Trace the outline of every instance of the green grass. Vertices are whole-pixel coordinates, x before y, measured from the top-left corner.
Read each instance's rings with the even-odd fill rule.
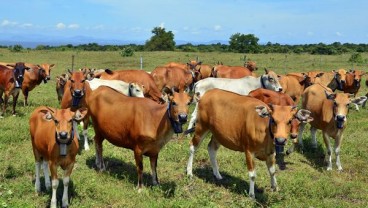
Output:
[[[280,192],[270,192],[270,179],[264,162],[256,161],[257,178],[256,187],[264,192],[257,192],[255,202],[247,197],[249,181],[244,154],[221,147],[219,151],[218,158],[221,173],[224,177],[224,181],[216,181],[213,177],[206,146],[209,140],[205,140],[196,153],[193,169],[194,177],[190,179],[186,177],[185,171],[189,149],[189,140],[172,139],[160,152],[158,163],[158,175],[161,185],[153,187],[151,181],[148,157],[144,159],[144,182],[146,186],[143,192],[138,194],[136,189],[137,179],[133,152],[127,149],[119,148],[104,141],[104,157],[108,167],[104,173],[96,171],[94,165],[94,145],[92,141],[91,151],[81,151],[71,177],[70,194],[70,207],[260,207],[368,207],[368,201],[368,143],[366,142],[368,126],[367,108],[359,111],[351,110],[348,119],[348,124],[342,144],[341,157],[344,172],[338,173],[335,165],[333,171],[327,172],[323,158],[325,148],[319,131],[318,135],[318,149],[314,152],[310,147],[310,133],[305,131],[304,135],[306,150],[303,154],[297,152],[285,157],[287,169],[283,171],[278,171],[277,176]],[[71,56],[75,54],[75,68],[86,67],[115,69],[122,68],[138,69],[140,65],[139,57],[143,57],[144,70],[151,71],[157,66],[172,61],[186,62],[197,57],[207,64],[213,64],[219,61],[229,65],[243,65],[243,54],[227,53],[138,52],[132,57],[121,57],[118,52],[73,52],[33,51],[22,53],[11,53],[4,49],[0,49],[1,61],[7,62],[22,61],[33,63],[53,63],[57,65],[52,71],[52,79],[49,83],[40,85],[30,92],[29,100],[30,106],[23,107],[23,95],[18,100],[17,117],[10,116],[10,106],[4,119],[0,119],[0,207],[48,207],[52,192],[45,191],[44,180],[41,181],[43,192],[38,196],[34,191],[34,160],[30,141],[28,120],[31,112],[40,105],[59,106],[55,90],[55,77],[71,67]],[[281,54],[251,54],[246,57],[256,61],[260,69],[269,68],[280,74],[318,69],[326,71],[340,68],[351,69],[351,64],[347,61],[351,54],[333,56]],[[368,92],[367,87],[363,85],[359,96]],[[61,200],[62,190],[61,182],[58,192],[58,200]],[[94,135],[92,127],[89,131],[89,137]],[[356,67],[364,70],[364,65]],[[364,59],[368,54],[363,54]],[[62,176],[61,170],[58,176]]]

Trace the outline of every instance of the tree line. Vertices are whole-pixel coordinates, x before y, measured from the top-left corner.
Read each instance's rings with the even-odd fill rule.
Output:
[[[229,44],[218,43],[212,44],[204,44],[194,45],[190,43],[178,45],[175,44],[173,31],[166,31],[165,28],[156,27],[152,30],[153,36],[142,45],[137,44],[117,45],[100,45],[96,43],[92,43],[75,45],[69,44],[57,46],[43,45],[39,45],[33,49],[28,48],[28,50],[48,50],[63,51],[70,50],[93,51],[120,51],[122,56],[132,56],[135,51],[172,51],[195,52],[226,52],[249,53],[294,53],[299,54],[303,53],[323,55],[335,55],[352,52],[357,53],[368,52],[368,44],[356,44],[335,42],[331,44],[317,43],[319,44],[299,44],[293,45],[274,43],[269,42],[265,44],[259,44],[259,38],[252,34],[245,34],[237,33],[232,35],[229,40]],[[0,48],[7,48],[14,52],[19,52],[25,49],[20,45],[15,45],[11,46],[0,46]]]

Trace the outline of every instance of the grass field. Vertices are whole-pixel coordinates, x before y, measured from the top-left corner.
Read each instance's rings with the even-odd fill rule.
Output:
[[[106,172],[97,172],[94,168],[94,155],[93,140],[90,151],[81,151],[71,177],[70,194],[70,207],[335,207],[368,207],[368,148],[367,137],[368,123],[367,108],[359,111],[350,110],[347,127],[342,144],[341,159],[344,170],[339,173],[333,165],[333,171],[325,171],[324,154],[325,149],[320,132],[317,134],[319,147],[315,152],[310,149],[309,132],[305,131],[304,135],[306,150],[303,154],[296,152],[284,158],[287,163],[287,170],[277,172],[277,176],[280,192],[270,192],[270,179],[264,162],[256,161],[257,178],[256,187],[263,190],[256,193],[256,200],[252,200],[247,196],[249,181],[244,154],[220,148],[218,158],[221,173],[224,178],[221,182],[213,178],[207,150],[208,139],[204,141],[196,154],[193,166],[194,177],[190,179],[186,177],[185,171],[189,150],[189,140],[172,139],[162,150],[158,160],[158,175],[161,185],[152,187],[148,157],[144,159],[144,182],[146,186],[143,192],[138,194],[136,189],[137,179],[133,152],[104,142],[104,156],[107,167]],[[52,80],[35,88],[29,95],[29,106],[23,107],[23,94],[18,100],[16,117],[10,116],[10,106],[4,119],[0,119],[0,207],[48,207],[52,192],[45,191],[43,176],[41,180],[43,194],[37,195],[34,190],[34,160],[30,140],[28,119],[31,112],[40,105],[59,106],[55,90],[55,77],[71,67],[71,56],[75,54],[75,68],[85,67],[119,69],[140,69],[140,56],[143,56],[143,70],[151,71],[156,66],[172,61],[186,62],[197,57],[208,65],[220,61],[228,65],[243,65],[244,55],[231,53],[138,52],[132,57],[121,57],[118,52],[74,52],[32,51],[20,53],[11,53],[4,49],[0,49],[0,61],[7,62],[23,61],[33,63],[52,63],[57,64],[52,71]],[[249,54],[246,58],[256,61],[261,71],[265,67],[282,74],[289,72],[299,72],[320,69],[326,71],[340,68],[351,69],[351,64],[347,62],[351,54],[333,56],[281,54]],[[360,95],[364,95],[368,92],[367,87],[363,84]],[[58,200],[61,201],[62,189],[61,182],[58,191]],[[92,127],[89,131],[89,138],[94,135]],[[366,66],[358,66],[357,69],[366,69]],[[368,58],[368,54],[363,54],[363,58]]]

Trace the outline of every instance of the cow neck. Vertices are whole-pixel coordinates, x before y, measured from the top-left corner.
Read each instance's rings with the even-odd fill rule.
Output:
[[[261,75],[260,78],[261,85],[263,89],[266,89],[266,87],[263,81],[263,76],[265,75]]]
[[[17,79],[16,78],[15,73],[15,69],[12,70],[12,74],[15,84],[15,88],[21,88],[22,87],[22,83],[20,81],[19,83]]]
[[[177,122],[172,118],[171,113],[171,102],[169,101],[167,109],[168,117],[170,121],[172,127],[174,131],[174,133],[179,134],[177,133],[181,133],[183,132],[182,127],[182,125],[178,122]]]

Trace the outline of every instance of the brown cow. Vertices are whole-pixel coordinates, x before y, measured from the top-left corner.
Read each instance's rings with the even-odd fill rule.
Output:
[[[249,96],[256,98],[269,105],[293,106],[296,106],[296,104],[291,97],[287,94],[266,89],[260,88],[254,90],[249,93]],[[298,112],[292,120],[291,123],[290,136],[294,144],[297,142],[299,127],[302,122],[306,123],[311,121],[314,119],[310,115],[310,111],[302,109],[298,111]],[[276,158],[278,163],[281,170],[285,169],[285,165],[283,157],[284,146],[276,145]]]
[[[86,114],[86,109],[80,109],[73,113],[70,109],[55,109],[41,106],[34,110],[30,117],[29,124],[33,150],[36,164],[35,169],[35,191],[40,192],[41,190],[40,175],[41,164],[43,164],[43,169],[46,189],[50,189],[52,185],[52,195],[50,207],[57,207],[57,190],[59,183],[57,172],[58,165],[64,170],[63,184],[64,188],[62,199],[62,207],[67,207],[69,203],[68,196],[68,186],[75,161],[79,148],[77,137],[76,126],[75,122],[81,120]],[[50,183],[49,170],[51,174],[52,183]]]
[[[26,66],[32,69],[25,72],[24,79],[22,86],[22,92],[24,96],[24,106],[28,105],[28,99],[29,91],[33,90],[36,86],[40,85],[42,81],[46,84],[49,79],[50,81],[50,74],[51,68],[55,65],[53,64],[48,64],[36,65],[27,63]]]
[[[196,77],[195,79],[198,80],[204,79],[212,76],[212,69],[213,67],[209,65],[205,64],[201,64],[199,68],[195,71]]]
[[[169,103],[164,105],[159,104],[147,98],[129,98],[125,96],[118,96],[117,92],[106,87],[98,87],[92,94],[88,100],[89,105],[88,108],[92,118],[95,134],[94,138],[96,150],[96,166],[101,170],[105,169],[105,166],[102,155],[102,142],[106,139],[111,143],[117,146],[127,148],[133,150],[138,174],[138,187],[140,191],[143,184],[142,178],[143,174],[143,155],[150,157],[153,185],[158,184],[156,169],[158,155],[160,150],[171,138],[174,133],[182,133],[182,124],[187,121],[188,108],[192,98],[185,92],[172,92],[169,97]]]
[[[316,133],[317,129],[322,130],[323,139],[327,149],[327,170],[332,170],[332,160],[331,158],[332,148],[330,144],[330,136],[335,140],[335,147],[334,151],[336,155],[336,164],[339,171],[342,170],[340,159],[340,150],[343,132],[346,127],[348,109],[348,105],[352,102],[352,99],[348,93],[340,93],[334,94],[332,90],[320,84],[315,84],[305,89],[303,95],[302,108],[309,110],[314,120],[310,122],[311,126],[312,147],[317,148]],[[300,146],[303,147],[302,134],[304,130],[305,124],[301,123],[298,137]],[[293,145],[289,150],[289,152],[293,152]]]
[[[145,71],[141,70],[114,70],[114,71],[107,69],[105,69],[105,71],[94,76],[97,78],[109,80],[119,80],[124,81],[129,83],[133,82],[144,86],[144,96],[150,98],[159,103],[164,103],[165,101],[164,97],[160,90],[157,87],[153,78],[150,74]]]
[[[183,69],[192,70],[198,70],[202,63],[201,61],[199,62],[193,60],[189,60],[189,62],[185,64],[183,63],[174,62],[170,62],[164,65],[164,66],[169,67],[178,67]]]
[[[241,78],[247,76],[256,76],[257,75],[247,68],[242,66],[230,66],[222,65],[218,65],[213,68],[213,72],[212,73],[214,77],[219,78],[233,78],[231,79]]]
[[[61,74],[61,75],[56,77],[56,89],[57,97],[60,104],[64,93],[64,89],[67,81],[69,78],[68,74]]]
[[[23,62],[18,62],[13,65],[12,64],[8,64],[7,66],[1,65],[0,66],[0,104],[3,104],[3,109],[1,115],[0,113],[0,117],[1,119],[5,115],[6,109],[8,102],[9,97],[13,95],[13,109],[12,113],[15,117],[16,112],[15,109],[20,90],[22,86],[22,83],[24,79],[24,74],[26,70],[30,70],[28,66],[27,68]],[[4,95],[4,100],[2,97],[3,93]],[[10,68],[6,67],[10,66]]]
[[[187,89],[192,90],[194,82],[195,83],[196,82],[194,74],[191,70],[184,70],[181,68],[177,67],[173,67],[157,66],[151,73],[152,76],[158,89],[161,91],[166,88],[172,89],[173,87],[178,89],[181,91],[183,91]]]
[[[190,154],[187,167],[187,174],[192,177],[192,165],[195,151],[208,132],[212,133],[211,142],[207,145],[214,176],[219,180],[222,179],[218,167],[216,159],[216,155],[218,148],[222,145],[232,150],[245,153],[248,172],[250,178],[249,193],[250,197],[255,198],[254,186],[256,178],[254,157],[266,162],[271,179],[271,188],[276,191],[278,189],[275,174],[276,170],[275,165],[275,144],[281,145],[285,144],[290,132],[290,122],[298,110],[293,106],[283,106],[273,105],[269,107],[263,102],[255,98],[217,89],[212,89],[204,94],[199,103],[198,120],[195,127],[195,133],[190,145]]]
[[[337,89],[342,91],[344,87],[346,78],[346,70],[342,69],[338,69],[340,70],[332,70],[331,72],[327,72],[319,73],[319,76],[316,77],[314,83],[319,83],[329,88],[333,91],[335,91]]]
[[[346,80],[345,85],[343,90],[345,93],[349,93],[354,94],[355,97],[360,89],[362,76],[366,75],[367,73],[361,70],[350,70],[350,71],[346,73]]]
[[[286,75],[280,75],[280,80],[279,78],[280,86],[281,84],[283,90],[282,92],[287,94],[294,100],[296,104],[298,104],[301,96],[306,86],[306,83],[307,75],[303,73],[289,73]]]

